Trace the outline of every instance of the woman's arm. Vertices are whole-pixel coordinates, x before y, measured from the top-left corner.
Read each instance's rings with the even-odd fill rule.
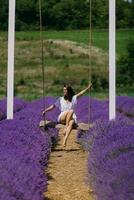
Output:
[[[53,105],[51,105],[42,112],[42,115],[45,115],[46,113],[46,112],[50,111],[55,108],[55,107],[54,103]]]
[[[91,88],[92,84],[93,83],[90,83],[87,88],[83,90],[77,94],[76,93],[77,98],[83,95],[87,90]]]

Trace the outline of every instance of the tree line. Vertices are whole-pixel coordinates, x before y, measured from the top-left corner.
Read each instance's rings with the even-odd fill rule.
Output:
[[[66,30],[73,29],[85,29],[89,28],[90,4],[90,0],[42,0],[42,21],[44,29]],[[20,31],[21,30],[39,30],[39,0],[16,0],[16,30]],[[134,27],[134,0],[130,1],[120,0],[116,0],[116,8],[117,28],[130,28]],[[92,27],[95,28],[100,29],[100,28],[104,29],[108,28],[108,13],[109,13],[108,9],[109,5],[108,6],[109,0],[92,0]],[[1,0],[0,11],[0,30],[7,30],[8,24],[8,4],[9,0]]]

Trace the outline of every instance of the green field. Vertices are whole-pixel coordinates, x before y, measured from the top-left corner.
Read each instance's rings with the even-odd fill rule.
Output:
[[[73,30],[69,31],[44,31],[43,34],[43,38],[46,39],[58,39],[74,41],[88,45],[89,43],[89,30]],[[130,40],[134,40],[134,29],[131,29],[127,30],[117,30],[116,33],[116,42],[117,54],[122,54],[126,52],[126,46],[129,41]],[[93,46],[96,46],[106,51],[108,51],[108,39],[109,35],[108,34],[108,30],[92,30],[92,42]],[[26,32],[16,32],[16,40],[27,40],[25,41],[34,40],[39,40],[40,36],[40,33],[37,31],[28,32],[24,31]],[[0,32],[0,37],[6,40],[7,40],[7,33],[5,32]]]
[[[44,53],[45,61],[44,59],[45,69],[45,92],[47,96],[57,96],[62,94],[62,84],[67,83],[72,84],[76,92],[77,92],[86,87],[91,76],[95,78],[97,84],[99,85],[101,80],[105,85],[105,89],[100,86],[92,91],[92,95],[98,98],[108,98],[108,31],[106,30],[92,30],[92,42],[93,46],[91,60],[91,64],[90,62],[88,53],[89,35],[89,31],[85,30],[71,31],[43,31],[44,45]],[[41,54],[40,33],[36,31],[37,32],[16,32],[15,57],[15,95],[22,98],[30,100],[42,97],[42,81]],[[0,76],[0,98],[6,97],[6,86],[7,64],[7,32],[0,32],[0,57],[2,58],[0,62],[0,67],[1,71]],[[128,41],[134,39],[134,30],[117,30],[117,40],[116,44],[117,50],[118,55],[122,55],[126,53],[126,48]],[[118,94],[129,95],[133,95],[133,88],[128,87],[126,91],[122,88],[118,88],[117,91]]]

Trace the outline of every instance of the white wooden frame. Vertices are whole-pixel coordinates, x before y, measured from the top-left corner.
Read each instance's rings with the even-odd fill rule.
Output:
[[[7,119],[13,119],[13,108],[14,92],[14,51],[15,35],[15,0],[9,0],[9,13],[8,30],[8,62],[7,79]]]
[[[109,0],[109,118],[110,120],[115,119],[116,113],[115,103],[116,99],[116,90],[115,92],[116,86],[116,79],[115,75],[116,63],[115,42],[115,30],[116,32],[115,23],[116,14],[115,11],[115,0]],[[7,86],[7,119],[13,119],[13,109],[14,89],[14,53],[15,33],[15,0],[9,0],[9,19],[8,38],[8,72],[7,77],[8,75]]]
[[[115,119],[116,115],[116,46],[115,48],[116,40],[116,24],[115,26],[116,18],[116,7],[115,5],[116,1],[114,0],[109,0],[109,120],[111,120]]]

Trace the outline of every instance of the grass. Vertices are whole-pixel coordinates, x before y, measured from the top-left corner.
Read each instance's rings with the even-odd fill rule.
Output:
[[[43,38],[46,39],[54,39],[75,41],[79,43],[82,43],[88,45],[89,43],[89,30],[73,30],[69,31],[44,31],[43,34]],[[129,40],[134,40],[134,29],[128,29],[130,30],[125,29],[127,30],[117,30],[117,38],[116,40],[117,54],[121,54],[126,53],[126,46]],[[108,51],[108,40],[109,36],[108,34],[108,30],[92,30],[92,43],[93,45],[102,49],[105,51]],[[40,33],[37,31],[26,32],[26,31],[24,32],[16,32],[16,40],[20,40],[21,41],[25,40],[26,41],[35,40],[39,40],[40,36]],[[7,39],[7,33],[5,32],[0,32],[0,37],[3,38]]]
[[[86,52],[87,52],[87,47],[89,40],[89,31],[85,30],[78,31],[79,30],[71,31],[47,31],[43,32],[44,43],[45,65],[45,92],[47,96],[57,96],[62,95],[62,86],[65,82],[73,85],[76,92],[79,92],[80,90],[85,88],[89,80],[89,73],[91,69],[89,63],[89,57]],[[34,99],[42,97],[43,93],[42,88],[42,81],[41,58],[41,45],[39,39],[39,32],[16,32],[15,59],[15,95],[19,97],[30,101]],[[96,75],[97,79],[98,84],[101,78],[108,79],[108,30],[92,30],[92,42],[95,48],[92,52],[92,75]],[[2,58],[0,62],[0,67],[1,71],[0,78],[0,98],[5,97],[6,80],[7,68],[6,70],[7,62],[7,32],[0,32],[0,41],[1,45],[0,56]],[[130,38],[134,38],[134,30],[117,30],[117,51],[120,56],[126,52],[126,45]],[[103,99],[108,97],[108,85],[105,89],[93,90],[91,95],[97,98]],[[133,95],[132,89],[128,87],[125,94],[123,88],[117,89],[117,93],[120,94]],[[48,41],[48,39],[59,40],[67,40],[77,42],[76,44],[63,42],[59,43]]]

